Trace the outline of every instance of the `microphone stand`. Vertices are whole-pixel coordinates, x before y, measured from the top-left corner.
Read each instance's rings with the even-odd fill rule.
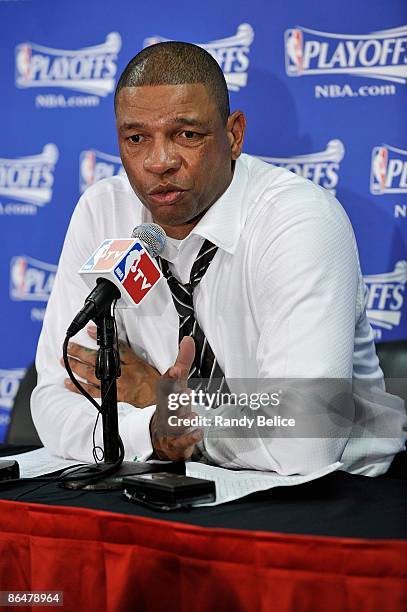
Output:
[[[97,343],[99,347],[97,354],[95,373],[97,379],[101,381],[102,416],[104,454],[104,462],[107,464],[113,464],[118,460],[120,455],[119,442],[118,419],[117,398],[117,389],[116,378],[121,375],[120,366],[120,358],[116,346],[116,338],[114,317],[109,313],[105,313],[95,319],[97,330]]]
[[[103,434],[104,460],[96,466],[92,465],[82,470],[75,476],[62,480],[61,486],[68,489],[81,490],[119,490],[124,488],[122,481],[124,477],[149,472],[159,472],[163,470],[162,464],[154,463],[123,461],[114,468],[120,457],[120,447],[118,421],[117,396],[117,385],[116,380],[120,375],[120,358],[117,348],[115,319],[111,312],[111,303],[93,319],[97,327],[97,343],[99,347],[96,360],[95,375],[101,383],[101,407]],[[184,465],[166,464],[164,470],[184,473]],[[103,472],[112,467],[108,475],[104,476]],[[98,472],[101,476],[96,479]]]

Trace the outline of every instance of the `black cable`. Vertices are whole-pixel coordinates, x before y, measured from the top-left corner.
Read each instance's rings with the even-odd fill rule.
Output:
[[[68,354],[68,344],[71,338],[68,334],[65,338],[63,345],[63,359],[66,370],[72,382],[86,399],[98,410],[98,412],[102,413],[101,407],[99,405],[91,395],[86,391],[75,377],[72,371],[69,363]]]
[[[102,462],[103,462],[104,458],[104,450],[101,446],[97,445],[96,444],[96,431],[99,420],[99,419],[101,412],[98,412],[96,420],[93,428],[92,435],[92,440],[93,446],[92,453],[95,463]],[[101,454],[100,459],[97,455],[97,451],[100,450]]]
[[[24,496],[32,493],[49,484],[62,481],[66,479],[76,472],[82,469],[89,469],[89,467],[95,467],[88,464],[76,464],[64,469],[63,471],[59,470],[58,475],[54,476],[41,476],[29,478],[21,478],[5,481],[0,481],[0,486],[11,482],[15,482],[21,484],[22,481],[32,482],[43,481],[41,484],[33,488],[23,492],[17,495],[13,500],[14,501],[20,500]]]
[[[26,481],[30,482],[42,480],[46,482],[43,482],[39,485],[33,488],[23,492],[17,495],[13,500],[14,501],[20,500],[24,496],[32,493],[45,486],[54,482],[58,482],[63,474],[69,470],[67,469],[78,469],[84,467],[85,464],[77,464],[79,465],[70,466],[70,468],[66,469],[62,474],[58,473],[58,475],[53,477],[42,476],[30,478],[20,478],[15,480],[15,482],[21,483],[22,481]]]

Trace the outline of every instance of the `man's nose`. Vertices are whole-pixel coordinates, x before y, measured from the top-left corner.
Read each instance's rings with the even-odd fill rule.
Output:
[[[163,174],[169,171],[178,170],[181,166],[181,157],[176,151],[173,143],[161,139],[151,142],[148,152],[148,154],[144,161],[144,169],[155,174]]]

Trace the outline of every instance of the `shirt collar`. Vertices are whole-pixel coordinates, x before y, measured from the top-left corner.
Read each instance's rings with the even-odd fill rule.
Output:
[[[236,160],[233,177],[229,186],[219,199],[213,204],[187,237],[178,245],[172,244],[168,240],[162,253],[163,257],[169,261],[173,261],[178,255],[179,249],[184,250],[187,243],[194,242],[200,237],[210,240],[215,245],[231,254],[235,252],[242,229],[246,220],[247,208],[243,205],[248,181],[248,168],[246,158],[244,154]],[[143,222],[151,222],[151,215],[148,210],[143,207]]]
[[[247,211],[247,207],[243,206],[244,198],[248,181],[248,170],[244,155],[236,160],[234,174],[231,183],[227,189],[222,195],[209,209],[204,216],[194,228],[191,232],[190,236],[197,235],[209,240],[220,248],[232,254],[234,253],[237,247],[238,241],[246,219]]]

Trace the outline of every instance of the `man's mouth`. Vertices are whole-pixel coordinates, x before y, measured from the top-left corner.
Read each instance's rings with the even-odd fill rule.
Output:
[[[158,186],[150,191],[148,194],[149,199],[158,204],[167,204],[167,205],[175,203],[182,195],[186,190],[182,189],[175,185],[164,185],[162,186]]]

